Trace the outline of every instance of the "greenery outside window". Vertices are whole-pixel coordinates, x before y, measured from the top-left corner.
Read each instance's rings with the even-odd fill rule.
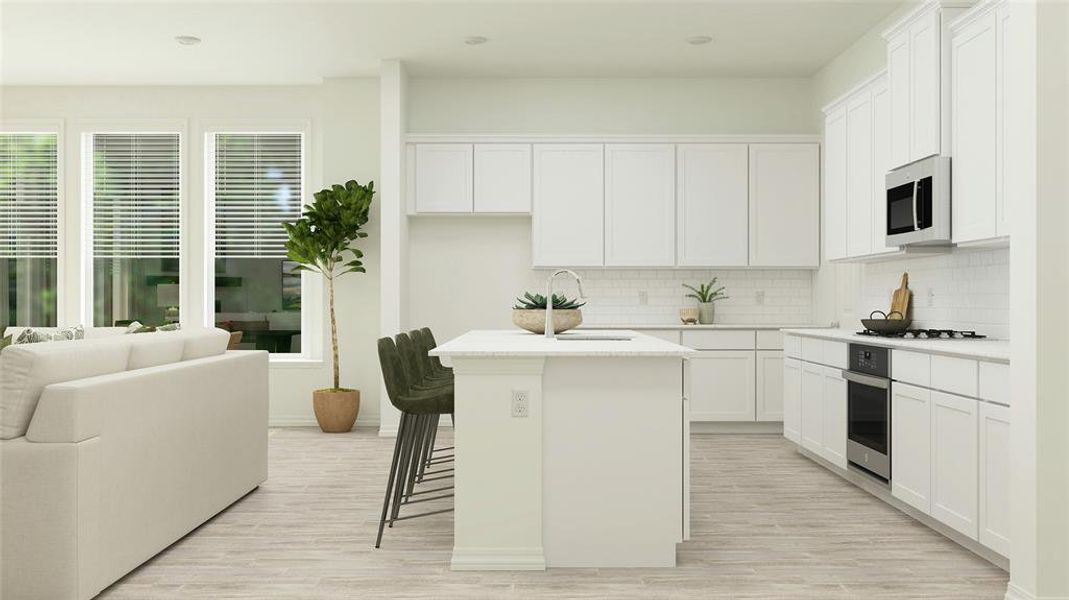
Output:
[[[180,137],[178,133],[94,133],[89,136],[89,153],[91,173],[90,225],[92,322],[94,326],[120,326],[135,321],[154,326],[177,322],[180,318],[180,246],[181,198]]]
[[[58,217],[58,135],[54,133],[26,133],[4,132],[0,134],[0,334],[9,326],[53,326],[57,325]]]

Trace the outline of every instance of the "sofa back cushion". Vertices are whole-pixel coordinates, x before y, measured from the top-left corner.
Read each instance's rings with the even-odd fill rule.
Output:
[[[186,340],[176,334],[160,333],[147,333],[129,336],[130,354],[127,370],[134,370],[175,363],[182,361]]]
[[[202,328],[204,329],[185,330],[174,332],[159,332],[153,335],[182,337],[185,341],[184,349],[181,360],[190,360],[223,354],[227,349],[230,338],[229,332],[216,328]]]
[[[130,351],[130,345],[123,335],[104,338],[81,340],[12,345],[4,349],[0,361],[0,439],[12,439],[25,435],[42,391],[47,385],[124,371],[127,367]]]

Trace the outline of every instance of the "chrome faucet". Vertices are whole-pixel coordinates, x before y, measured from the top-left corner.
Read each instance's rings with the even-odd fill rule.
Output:
[[[553,281],[558,275],[565,274],[570,274],[576,281],[580,298],[585,297],[580,276],[573,271],[566,269],[562,269],[555,272],[548,277],[546,287],[546,308],[545,337],[551,339],[555,339],[555,334],[553,322]]]

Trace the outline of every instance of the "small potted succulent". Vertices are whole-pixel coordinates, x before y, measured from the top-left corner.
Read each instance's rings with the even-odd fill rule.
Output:
[[[715,276],[709,283],[700,284],[696,287],[683,283],[683,287],[691,291],[686,297],[697,299],[699,307],[698,323],[702,324],[711,324],[714,322],[715,310],[715,302],[721,300],[729,298],[724,293],[724,286],[716,287],[717,279]]]
[[[544,295],[525,292],[523,297],[517,299],[518,304],[513,307],[513,323],[518,327],[537,334],[545,334],[545,328],[547,300]],[[582,315],[580,308],[586,303],[561,295],[553,294],[553,321],[554,333],[560,333],[574,328],[582,324]]]

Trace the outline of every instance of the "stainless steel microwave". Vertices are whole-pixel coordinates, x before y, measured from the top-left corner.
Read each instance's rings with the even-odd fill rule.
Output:
[[[907,164],[886,174],[886,241],[888,246],[933,245],[949,245],[951,241],[951,166],[949,157],[935,155]]]

